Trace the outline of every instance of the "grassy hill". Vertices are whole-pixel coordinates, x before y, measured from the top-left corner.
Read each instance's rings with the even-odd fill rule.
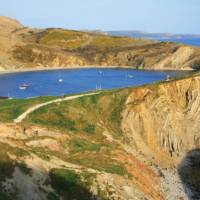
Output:
[[[56,28],[40,29],[36,29],[24,27],[19,23],[14,20],[7,18],[0,18],[0,40],[1,44],[0,51],[0,70],[8,70],[34,68],[68,67],[101,66],[128,66],[133,68],[146,69],[199,69],[200,57],[200,52],[199,48],[186,46],[174,43],[165,43],[137,38],[120,37],[91,32],[86,32]],[[5,21],[10,23],[6,26]]]

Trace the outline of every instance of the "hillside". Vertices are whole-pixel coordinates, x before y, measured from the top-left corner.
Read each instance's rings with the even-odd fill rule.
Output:
[[[61,29],[57,28],[41,29],[35,29],[24,27],[18,22],[15,20],[4,17],[0,17],[0,41],[1,45],[0,50],[0,70],[28,69],[33,68],[69,67],[100,66],[127,66],[142,69],[199,69],[200,57],[200,49],[173,43],[164,43],[136,38],[120,37],[115,37],[102,34]]]
[[[23,100],[0,100],[0,144],[1,148],[0,173],[0,196],[4,199],[29,199],[30,197],[34,200],[70,199],[85,200],[93,199],[134,200],[180,200],[187,199],[187,195],[194,196],[189,199],[193,200],[195,195],[199,195],[199,169],[198,149],[199,145],[199,95],[200,77],[198,73],[193,76],[177,80],[149,85],[140,87],[101,92],[90,96],[85,96],[72,100],[53,103],[39,108],[30,114],[18,125],[12,121],[29,108],[42,102],[47,102],[57,97],[47,97]],[[187,187],[186,194],[183,188],[182,183]]]

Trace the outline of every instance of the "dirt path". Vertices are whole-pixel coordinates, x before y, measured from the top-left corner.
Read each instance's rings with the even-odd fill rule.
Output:
[[[44,106],[49,105],[55,103],[57,103],[70,100],[79,98],[85,96],[90,96],[101,93],[99,92],[93,92],[95,93],[90,93],[77,95],[69,96],[64,98],[60,98],[50,101],[44,103],[38,104],[30,108],[15,119],[14,120],[15,123],[20,123],[30,114],[40,108]]]

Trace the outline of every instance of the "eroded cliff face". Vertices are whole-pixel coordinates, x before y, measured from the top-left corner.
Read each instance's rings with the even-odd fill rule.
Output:
[[[128,139],[129,143],[150,158],[163,166],[177,166],[183,156],[189,151],[200,147],[200,76],[176,81],[134,89],[130,96],[127,98],[126,107],[123,113],[122,128]]]
[[[33,29],[25,27],[15,20],[4,17],[0,17],[0,66],[0,70],[24,69],[33,68],[57,67],[98,66],[127,66],[142,69],[200,69],[200,49],[174,43],[157,42],[148,40],[134,38],[120,37],[115,37],[94,33],[60,29]]]
[[[198,48],[191,47],[187,46],[176,45],[175,43],[156,43],[154,44],[150,44],[138,47],[116,50],[108,52],[105,55],[104,59],[100,60],[101,65],[105,65],[130,66],[140,69],[164,69],[162,70],[171,69],[180,69],[178,70],[186,69],[184,70],[193,69],[198,69],[200,60]]]
[[[5,170],[6,174],[0,180],[0,194],[16,195],[26,199],[30,197],[35,200],[47,200],[50,194],[58,198],[69,199],[67,195],[81,194],[77,191],[83,191],[85,195],[81,195],[75,199],[83,199],[140,200],[185,200],[189,199],[194,200],[193,194],[199,197],[199,156],[199,152],[200,138],[199,130],[200,122],[200,78],[199,74],[180,80],[169,81],[136,88],[128,88],[115,91],[102,91],[100,94],[66,102],[62,102],[43,107],[31,114],[19,125],[12,122],[13,110],[17,108],[16,101],[10,100],[11,108],[3,99],[1,113],[11,113],[7,119],[5,114],[0,114],[0,142],[1,152],[0,171]],[[73,194],[66,190],[67,187],[62,187],[63,183],[76,186]],[[3,167],[8,162],[9,171]],[[5,119],[11,123],[3,123]],[[75,177],[75,182],[70,179]],[[34,103],[28,106],[33,107]]]
[[[199,48],[192,47],[186,46],[181,46],[174,43],[156,43],[150,44],[137,46],[118,48],[103,48],[103,49],[95,47],[85,47],[73,50],[67,49],[63,50],[53,49],[46,46],[31,45],[19,46],[15,47],[13,51],[13,57],[17,62],[21,62],[21,65],[25,67],[55,67],[84,66],[127,66],[139,69],[164,69],[162,70],[170,69],[183,70],[198,69],[200,65],[200,52]]]

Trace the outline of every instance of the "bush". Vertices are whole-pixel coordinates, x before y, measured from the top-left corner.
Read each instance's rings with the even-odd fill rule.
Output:
[[[87,125],[83,130],[85,132],[89,134],[91,134],[95,133],[95,125],[89,124],[91,125]]]
[[[88,200],[93,199],[93,195],[91,194],[90,193],[87,187],[89,186],[81,180],[81,176],[74,171],[73,170],[61,169],[52,169],[50,172],[50,179],[52,187],[56,190],[59,195],[65,200],[73,199],[80,200]]]
[[[70,141],[70,145],[71,145],[73,151],[77,152],[84,151],[99,151],[101,149],[102,145],[102,144],[93,143],[89,143],[86,141],[82,139],[74,139]]]

